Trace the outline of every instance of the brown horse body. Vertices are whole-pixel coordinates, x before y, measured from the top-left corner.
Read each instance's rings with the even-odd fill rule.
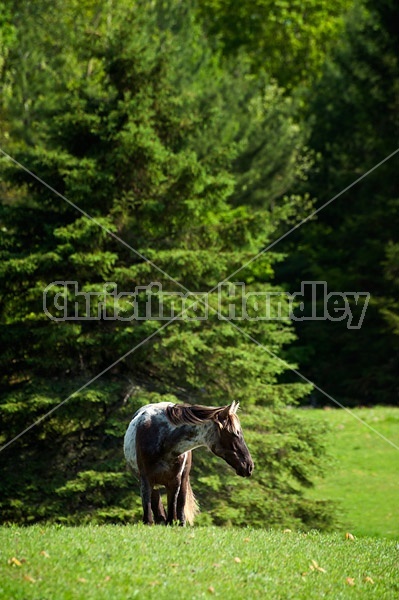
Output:
[[[237,474],[246,477],[251,475],[253,468],[253,461],[243,438],[240,424],[236,414],[238,406],[234,401],[231,405],[216,408],[197,405],[179,405],[165,402],[144,406],[136,412],[126,432],[124,442],[124,451],[128,466],[139,476],[143,509],[143,520],[145,524],[162,523],[171,524],[177,520],[183,526],[186,521],[192,524],[198,508],[191,488],[189,476],[192,462],[192,449],[201,446],[206,446],[216,455],[222,458],[236,470]],[[167,497],[167,514],[165,512],[158,487],[166,487]]]

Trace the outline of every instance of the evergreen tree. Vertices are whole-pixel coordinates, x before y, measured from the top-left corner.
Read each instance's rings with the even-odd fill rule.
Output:
[[[292,241],[296,251],[291,255],[289,267],[280,276],[291,277],[294,273],[302,279],[327,280],[330,291],[368,292],[372,295],[360,330],[348,330],[346,323],[304,322],[297,325],[302,347],[300,356],[307,375],[340,401],[346,403],[398,403],[397,377],[399,356],[397,328],[397,292],[396,267],[399,224],[399,201],[396,181],[399,157],[397,153],[318,214],[317,222],[306,224]],[[314,93],[311,109],[314,124],[310,145],[321,157],[308,183],[309,194],[317,197],[320,206],[398,149],[399,114],[397,100],[399,77],[396,25],[399,17],[397,5],[389,0],[356,5],[348,18],[345,35],[326,65],[324,75]]]
[[[272,0],[245,0],[238,3],[233,0],[204,0],[198,3],[198,11],[206,29],[222,48],[224,55],[232,56],[244,49],[248,56],[254,73],[265,71],[277,80],[281,86],[287,89],[311,84],[319,76],[326,56],[339,38],[343,23],[342,18],[352,4],[352,0],[340,0],[332,3],[325,0],[306,0],[286,2],[276,2]]]
[[[8,62],[8,85],[18,99],[23,84],[31,96],[26,127],[20,128],[26,105],[5,100],[11,137],[7,150],[41,180],[7,160],[1,162],[6,184],[1,210],[2,244],[0,343],[6,350],[2,357],[1,441],[6,442],[54,408],[54,412],[0,454],[3,472],[1,502],[3,520],[29,521],[44,518],[74,521],[87,517],[103,520],[127,520],[139,512],[139,494],[134,497],[131,476],[125,472],[121,451],[123,433],[134,410],[147,402],[187,400],[216,405],[240,399],[247,412],[254,405],[263,406],[265,423],[259,431],[259,418],[248,416],[249,436],[254,442],[259,477],[250,485],[259,499],[273,490],[274,513],[269,499],[257,509],[255,523],[322,523],[330,517],[326,508],[304,500],[302,490],[322,468],[321,438],[301,423],[286,409],[309,391],[308,385],[282,383],[287,365],[275,356],[294,338],[291,327],[284,322],[239,321],[240,328],[273,350],[273,357],[217,314],[218,295],[211,295],[208,319],[193,319],[201,310],[199,302],[183,318],[165,326],[165,321],[132,318],[132,301],[137,300],[140,318],[145,316],[146,286],[155,281],[167,292],[206,292],[238,268],[270,239],[284,218],[302,212],[301,202],[272,219],[269,200],[240,204],[236,191],[255,164],[248,159],[256,128],[266,132],[275,115],[287,150],[270,159],[270,189],[281,189],[274,182],[301,170],[298,149],[292,149],[292,119],[284,127],[281,104],[288,115],[291,105],[283,102],[277,86],[255,87],[242,62],[231,73],[209,50],[199,28],[187,21],[197,37],[189,52],[184,43],[188,33],[157,27],[157,12],[127,3],[100,9],[95,3],[62,3],[52,12],[45,0],[39,4],[40,28],[27,7],[14,15],[19,39],[29,45],[35,30],[36,46],[29,63],[16,74],[20,44]],[[210,458],[199,459],[200,502],[216,522],[244,522],[242,505],[249,496],[249,483],[238,480],[228,489],[226,469],[210,477]],[[273,268],[280,255],[266,255],[241,273],[248,291],[279,290],[273,283]],[[95,316],[99,303],[89,308],[75,290],[99,294],[107,317],[100,320],[74,320],[77,310],[80,317]],[[237,498],[233,514],[223,517],[225,499],[212,497],[216,485]],[[46,303],[55,318],[69,316],[70,320],[53,320],[43,310],[43,291],[48,288]],[[115,290],[131,293],[117,301],[119,320],[114,320]],[[59,43],[58,37],[72,18],[76,28]],[[222,302],[232,302],[227,284],[221,291]],[[171,309],[171,295],[153,299],[163,300],[165,310]],[[52,282],[77,282],[66,286]]]

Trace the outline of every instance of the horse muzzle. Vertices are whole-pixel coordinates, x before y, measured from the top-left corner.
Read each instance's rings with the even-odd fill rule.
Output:
[[[237,475],[244,477],[250,477],[252,474],[254,468],[254,464],[255,463],[251,462],[250,463],[246,463],[243,465],[237,468],[236,471]]]

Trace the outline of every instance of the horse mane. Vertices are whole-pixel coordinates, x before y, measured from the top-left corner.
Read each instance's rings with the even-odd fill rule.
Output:
[[[234,412],[229,412],[230,405],[219,407],[210,407],[201,405],[179,404],[167,406],[166,414],[171,423],[177,426],[185,424],[198,425],[208,421],[212,421],[216,422],[224,429],[232,433],[236,432],[240,426],[238,418]]]

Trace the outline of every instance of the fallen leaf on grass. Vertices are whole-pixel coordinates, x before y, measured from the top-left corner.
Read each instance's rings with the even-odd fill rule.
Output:
[[[364,578],[365,583],[366,582],[372,584],[374,584],[374,580],[371,577],[367,576]]]
[[[318,565],[318,563],[314,560],[311,561],[312,564],[309,565],[309,568],[312,570],[316,570],[320,572],[326,573],[326,570]]]
[[[24,574],[23,579],[31,583],[35,583],[36,581],[32,576],[28,574]]]
[[[354,586],[355,584],[355,579],[350,577],[347,577],[346,579],[346,583],[350,586]]]
[[[355,538],[352,533],[346,532],[345,537],[348,540],[354,541],[355,539]]]
[[[251,540],[249,539],[251,538],[247,537],[246,538],[245,537],[243,541],[247,543]]]
[[[239,563],[241,563],[241,559],[239,557],[235,557],[234,560],[234,562]]]
[[[82,577],[78,577],[77,580],[78,582],[82,583],[86,583],[87,581],[87,579]]]
[[[107,582],[111,580],[111,578],[108,574],[106,577],[105,575],[104,581]]]
[[[208,592],[212,594],[216,593],[215,592],[215,590],[213,586],[209,586],[208,588]]]
[[[22,566],[22,562],[24,562],[25,561],[21,561],[15,557],[13,557],[7,560],[8,564],[13,566],[20,567]]]
[[[45,558],[49,558],[50,556],[46,551],[42,550],[40,553],[40,555],[44,557]]]

